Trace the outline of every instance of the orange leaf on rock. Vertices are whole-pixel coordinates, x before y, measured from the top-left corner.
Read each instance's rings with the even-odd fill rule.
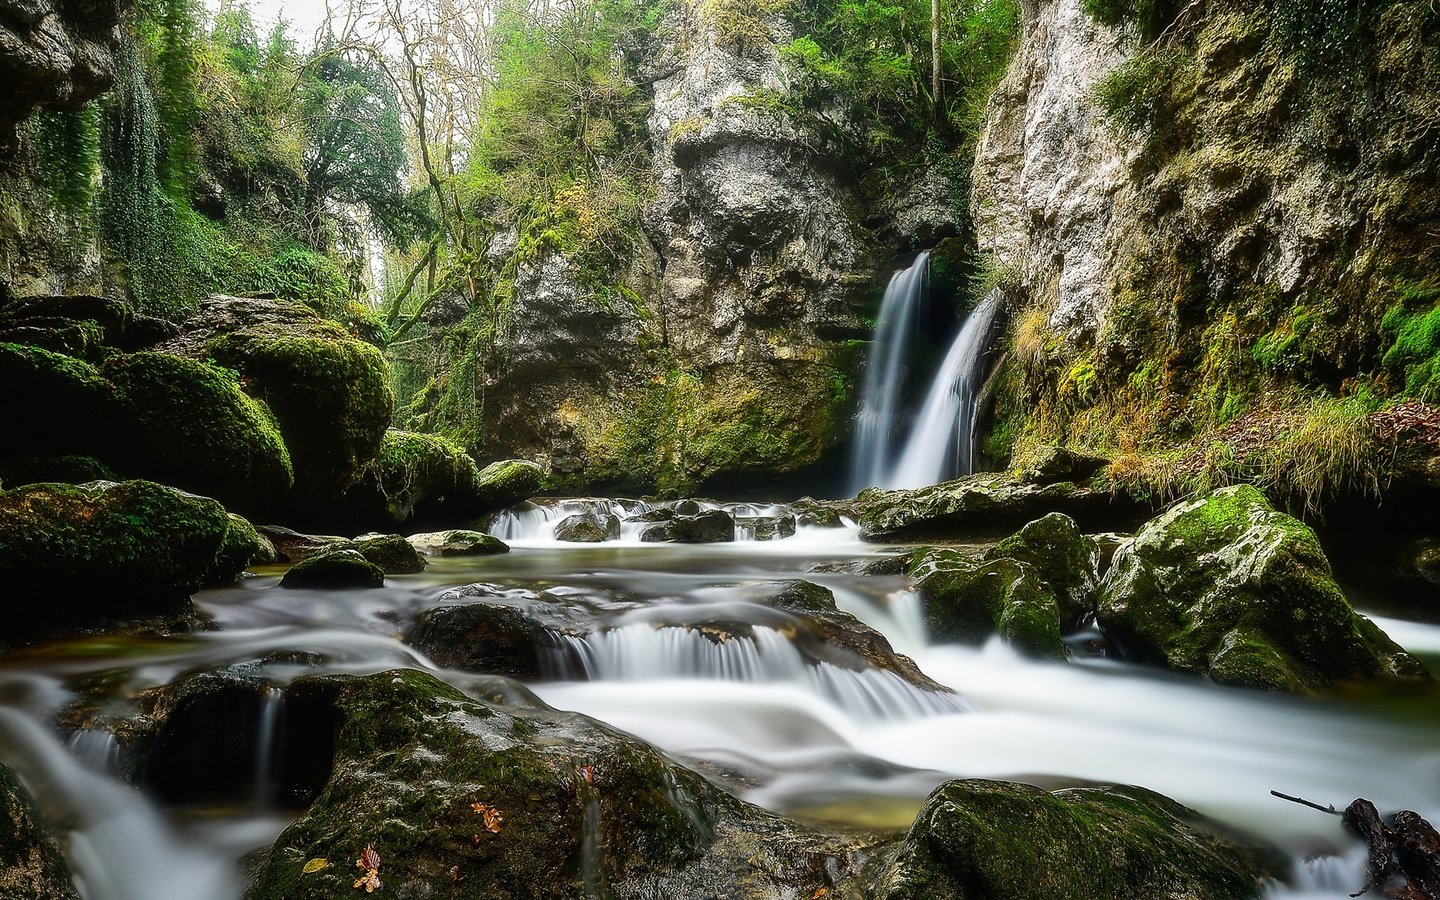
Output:
[[[477,802],[472,804],[473,811],[482,816],[484,824],[486,830],[492,833],[500,833],[503,818],[497,809],[484,803]]]

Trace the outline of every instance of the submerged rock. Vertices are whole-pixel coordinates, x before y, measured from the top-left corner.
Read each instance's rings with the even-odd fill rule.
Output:
[[[1060,636],[1060,607],[1055,593],[1030,564],[1005,557],[982,562],[956,550],[930,550],[912,560],[909,572],[925,599],[925,621],[928,634],[937,641],[980,644],[997,634],[1022,654],[1038,658],[1063,660],[1067,657]]]
[[[0,898],[7,900],[80,900],[70,871],[55,837],[42,824],[32,799],[10,769],[0,764]]]
[[[1279,851],[1223,830],[1194,811],[1152,792],[1130,787],[1076,788],[1051,793],[1029,785],[964,779],[943,785],[929,797],[891,864],[877,880],[875,896],[889,900],[929,900],[933,898],[970,898],[992,900],[1069,900],[1106,897],[1139,900],[1238,900],[1263,896],[1263,879],[1284,877],[1289,866]]]
[[[424,555],[444,557],[490,555],[509,552],[509,546],[499,539],[486,533],[468,530],[446,530],[448,531],[426,533],[411,535],[407,539],[411,546]]]
[[[1055,593],[1059,602],[1062,629],[1067,630],[1077,627],[1094,613],[1096,593],[1099,587],[1100,547],[1096,541],[1082,533],[1074,520],[1060,513],[1053,513],[1028,524],[1017,533],[1001,541],[986,554],[988,560],[1008,558],[1030,565]]]
[[[554,530],[554,538],[559,541],[577,543],[599,543],[618,540],[620,536],[620,521],[616,515],[598,512],[586,512],[569,516],[558,523]]]
[[[1180,505],[1148,524],[1117,553],[1099,597],[1097,620],[1103,630],[1128,658],[1204,675],[1220,683],[1278,691],[1313,691],[1339,680],[1382,677],[1427,678],[1424,667],[1364,617],[1354,611],[1332,577],[1330,566],[1312,529],[1292,517],[1274,510],[1260,492],[1248,485],[1221,489],[1202,499]]]
[[[233,579],[243,567],[239,554],[221,553],[233,523],[221,503],[144,481],[98,482],[82,486],[51,484],[32,485],[0,493],[0,575],[10,599],[0,623],[0,636],[24,638],[55,629],[76,629],[145,617],[189,614],[192,610],[189,598],[205,581]]]
[[[302,560],[285,573],[280,582],[282,588],[338,589],[349,588],[377,588],[383,586],[385,572],[381,567],[370,561],[356,549],[333,549]]]

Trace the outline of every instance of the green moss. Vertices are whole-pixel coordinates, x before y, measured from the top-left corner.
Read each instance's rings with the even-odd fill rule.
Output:
[[[279,583],[282,588],[313,589],[376,588],[383,587],[385,573],[382,568],[369,560],[356,549],[329,549],[301,561],[288,570]]]
[[[98,436],[107,436],[115,423],[113,405],[113,388],[96,367],[78,359],[27,345],[0,343],[0,380],[5,386],[0,405],[5,420],[18,426],[9,429],[0,451],[0,457],[27,458],[90,453],[96,446]]]
[[[44,826],[33,799],[9,768],[0,764],[0,872],[4,873],[0,888],[9,898],[45,898],[49,900],[79,900],[71,873],[55,837]]]
[[[73,484],[84,484],[95,481],[119,481],[119,477],[111,468],[94,457],[75,455],[67,455],[55,457],[34,457],[0,461],[0,483],[7,487],[14,487],[37,483],[54,482]]]
[[[1381,331],[1393,341],[1384,354],[1383,363],[1403,381],[1405,394],[1431,402],[1440,397],[1440,284],[1431,280],[1415,283],[1402,283],[1397,290],[1401,297],[1387,312],[1381,322]]]
[[[114,439],[115,464],[131,474],[157,479],[181,488],[217,498],[228,505],[247,512],[278,509],[293,484],[290,456],[273,417],[264,404],[246,395],[230,374],[198,361],[163,353],[140,353],[110,358],[101,371],[114,384],[125,427]]]
[[[240,573],[252,565],[275,562],[275,549],[268,539],[260,535],[249,521],[233,513],[229,517],[229,524],[216,559],[215,569],[206,580],[213,583],[225,583],[234,581]]]
[[[1095,541],[1082,533],[1073,519],[1060,513],[1053,513],[1028,524],[1017,533],[1001,541],[987,553],[987,559],[996,560],[1006,558],[1029,564],[1056,594],[1059,602],[1062,625],[1067,628],[1076,627],[1094,611],[1094,596],[1099,580],[1099,548]]]
[[[1095,99],[1102,111],[1121,132],[1132,136],[1169,125],[1173,114],[1169,108],[1171,83],[1187,63],[1186,57],[1173,51],[1151,49],[1131,58],[1111,71],[1095,87]]]
[[[928,635],[938,640],[978,644],[997,634],[1023,654],[1039,658],[1063,660],[1067,656],[1060,638],[1060,613],[1056,595],[1030,565],[1006,557],[981,563],[954,551],[927,551],[911,563],[910,574],[925,598],[925,618]]]
[[[504,460],[492,463],[479,472],[477,480],[477,493],[480,504],[486,508],[501,508],[513,505],[538,494],[543,489],[543,473],[539,466],[526,460]]]

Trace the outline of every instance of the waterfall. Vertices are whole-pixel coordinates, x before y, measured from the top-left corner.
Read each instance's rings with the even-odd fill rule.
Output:
[[[282,690],[268,685],[261,698],[256,755],[255,798],[257,808],[263,810],[270,805],[276,792],[273,775],[280,718],[284,701]]]
[[[860,412],[857,419],[852,467],[852,483],[856,492],[872,485],[884,484],[893,461],[891,447],[894,442],[908,352],[913,342],[928,282],[929,254],[927,250],[921,253],[910,267],[895,273],[885,292],[862,388]]]
[[[948,353],[930,389],[904,452],[885,486],[895,488],[914,488],[927,486],[974,471],[977,446],[978,394],[984,375],[984,356],[988,346],[991,329],[1001,304],[999,288],[991,291],[971,313]]]

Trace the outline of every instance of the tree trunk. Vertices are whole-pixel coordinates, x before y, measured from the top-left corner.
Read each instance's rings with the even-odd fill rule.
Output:
[[[940,0],[931,0],[932,80],[932,101],[934,105],[936,122],[943,120],[943,104],[941,74],[940,6]]]

